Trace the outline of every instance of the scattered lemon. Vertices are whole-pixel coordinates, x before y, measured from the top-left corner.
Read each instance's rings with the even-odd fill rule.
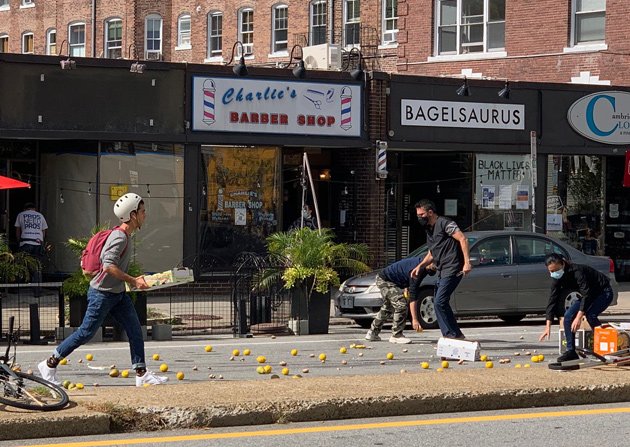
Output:
[[[386,358],[389,360],[393,360],[394,358],[394,354],[390,352],[388,354],[387,352]]]
[[[262,363],[261,364],[266,362],[266,357],[261,355],[256,358],[256,359],[258,363]]]
[[[232,355],[235,356],[235,357],[240,355],[240,351],[237,349],[235,349],[232,351]]]
[[[289,368],[286,368],[286,367],[282,369],[282,374],[285,375],[289,375]]]
[[[296,349],[292,349],[290,353],[293,356],[297,356],[298,354],[298,350]]]
[[[539,354],[538,356],[538,360],[539,362],[543,362],[545,358],[543,354]]]
[[[321,353],[319,356],[319,360],[324,361],[326,360],[326,355],[325,353]]]
[[[530,364],[526,364],[522,367],[526,368],[530,368]]]
[[[493,362],[491,361],[486,361],[485,365],[485,369],[486,368],[490,369],[493,368]]]
[[[119,372],[116,368],[110,370],[109,375],[111,377],[117,377],[119,376]]]
[[[266,365],[263,367],[265,374],[268,374],[272,372],[272,366],[270,365]]]
[[[342,354],[346,354],[347,352],[347,348],[345,347],[341,347],[339,350],[340,353]]]
[[[62,385],[65,389],[69,389],[68,388],[71,383],[69,380],[64,380],[62,384]]]
[[[121,371],[121,377],[126,378],[128,378],[129,374],[129,371],[128,370],[125,370]]]
[[[71,383],[68,388],[68,390],[72,390],[76,389],[76,385],[73,383]]]
[[[144,382],[143,387],[147,388],[145,387],[149,387],[152,386],[148,383],[145,383]]]
[[[64,358],[60,360],[59,364],[62,365],[66,365],[68,362],[66,358]]]
[[[447,369],[449,366],[449,362],[445,360],[441,362],[441,364],[442,368]]]
[[[181,372],[177,372],[176,375],[177,380],[183,380],[185,376],[183,372],[179,371]]]
[[[257,373],[260,374],[264,374],[264,367],[262,366],[258,366],[256,369]]]
[[[153,354],[152,358],[154,359],[152,360],[159,361],[160,359],[160,355],[158,354]]]
[[[243,354],[243,355],[248,356],[251,354],[251,350],[249,349],[244,349]]]
[[[86,356],[85,357],[87,361],[92,361],[93,359],[93,355],[91,354],[86,354]]]
[[[429,363],[427,362],[422,362],[421,365],[422,369],[428,369],[429,367]]]
[[[165,363],[164,363],[160,365],[160,371],[163,372],[167,372],[168,370],[168,365]]]
[[[538,363],[539,361],[539,357],[536,355],[531,357],[531,361],[534,363]]]
[[[438,368],[437,367],[436,372],[443,372],[443,369],[442,368]]]
[[[80,383],[77,383],[76,386],[76,388],[80,390],[84,389],[84,384]]]
[[[206,353],[207,352],[211,352],[213,348],[211,345],[206,345],[204,349]]]
[[[484,354],[480,356],[480,360],[484,362],[488,360],[488,359],[487,355]]]
[[[523,366],[519,363],[517,363],[516,365],[515,363],[515,368],[520,368]]]

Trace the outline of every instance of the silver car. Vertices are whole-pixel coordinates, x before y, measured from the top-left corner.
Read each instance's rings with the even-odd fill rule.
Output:
[[[519,322],[527,315],[544,315],[550,293],[551,279],[544,262],[545,255],[553,252],[559,253],[575,263],[588,265],[607,275],[614,291],[613,306],[617,303],[618,286],[614,274],[614,262],[608,257],[586,255],[565,243],[541,234],[515,231],[480,231],[466,233],[470,248],[470,259],[474,269],[462,281],[452,296],[450,301],[456,317],[496,316],[509,323]],[[334,294],[336,316],[354,319],[362,327],[369,327],[382,303],[382,297],[375,283],[378,270],[353,277],[344,282]],[[437,276],[427,276],[422,282],[419,294],[418,317],[422,327],[430,329],[438,327],[433,303],[434,287]],[[580,295],[576,290],[565,290],[564,295],[565,309]],[[425,257],[428,246],[423,245],[408,256]]]

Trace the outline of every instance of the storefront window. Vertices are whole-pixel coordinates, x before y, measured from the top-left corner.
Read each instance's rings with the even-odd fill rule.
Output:
[[[501,230],[505,229],[530,230],[532,223],[532,195],[531,164],[530,155],[488,154],[477,154],[475,158],[475,208],[473,224],[473,230]]]
[[[602,253],[602,218],[604,199],[602,183],[602,157],[597,156],[557,155],[550,155],[548,159],[548,173],[546,229],[547,233],[563,240],[587,254],[595,255]]]
[[[229,268],[237,257],[244,252],[260,252],[264,251],[266,237],[278,229],[278,215],[281,204],[278,198],[281,189],[280,150],[275,147],[207,147],[202,147],[204,178],[202,188],[202,206],[200,226],[200,267],[201,273],[223,268]]]

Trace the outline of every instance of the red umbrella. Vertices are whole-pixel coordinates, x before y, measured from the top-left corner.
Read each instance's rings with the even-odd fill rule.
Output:
[[[23,188],[30,188],[31,184],[23,182],[9,177],[1,176],[0,174],[0,190],[6,189]]]

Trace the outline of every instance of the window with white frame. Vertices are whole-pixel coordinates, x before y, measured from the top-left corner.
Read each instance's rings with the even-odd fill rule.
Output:
[[[351,46],[360,45],[360,0],[345,0],[344,5],[344,46]]]
[[[157,60],[161,59],[162,49],[162,26],[163,24],[162,17],[158,15],[150,15],[146,17],[145,26],[145,58],[148,60]]]
[[[46,54],[49,55],[56,55],[57,53],[56,42],[56,29],[49,29],[46,34]]]
[[[0,34],[0,53],[8,53],[9,49],[9,36],[5,34]]]
[[[209,58],[222,56],[222,24],[223,14],[220,12],[212,12],[208,14],[208,56]]]
[[[382,44],[389,44],[397,42],[398,28],[397,26],[398,18],[397,8],[398,0],[383,0],[383,16],[382,31],[383,29],[382,40]]]
[[[254,12],[252,8],[247,8],[241,10],[239,14],[239,27],[238,40],[242,41],[244,51],[246,55],[253,54],[254,23]],[[241,50],[239,46],[238,50],[240,55]]]
[[[26,32],[22,34],[22,53],[25,54],[33,54],[34,50],[34,37],[32,32]]]
[[[605,39],[606,0],[573,0],[573,9],[574,13],[573,24],[573,45],[583,44],[597,42],[603,42]]]
[[[327,42],[327,5],[326,1],[319,0],[311,2],[310,15],[311,32],[310,33],[310,45],[319,45]]]
[[[0,0],[0,10],[3,9],[8,9],[10,8],[9,1],[10,0]]]
[[[288,6],[283,4],[273,6],[273,27],[272,46],[272,50],[274,53],[279,52],[286,52],[288,49]]]
[[[105,32],[105,58],[119,59],[123,57],[122,50],[122,20],[119,18],[114,18],[106,21]]]
[[[190,48],[191,44],[191,14],[182,14],[178,19],[178,33],[177,46],[181,48]]]
[[[81,57],[85,56],[85,23],[76,23],[69,26],[68,38],[69,56]]]
[[[506,0],[437,0],[437,39],[436,52],[441,55],[450,55],[489,52],[503,50],[505,46],[505,6]]]
[[[32,0],[22,0],[21,2],[21,6],[29,6],[34,5],[34,1]]]

